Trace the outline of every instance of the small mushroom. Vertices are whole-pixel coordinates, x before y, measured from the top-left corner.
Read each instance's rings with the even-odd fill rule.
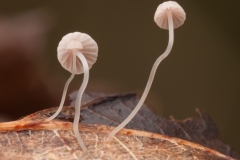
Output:
[[[160,28],[167,29],[169,30],[169,40],[167,48],[163,54],[156,60],[153,66],[146,86],[141,98],[138,103],[137,105],[128,117],[119,125],[109,134],[107,140],[111,140],[115,134],[129,123],[139,110],[143,104],[149,92],[151,86],[158,66],[162,60],[168,56],[172,48],[174,39],[174,28],[177,28],[183,24],[186,18],[186,15],[183,9],[177,2],[172,1],[168,1],[159,5],[156,11],[154,18],[155,21]]]
[[[53,120],[60,112],[62,109],[65,100],[67,89],[70,83],[76,74],[80,74],[84,73],[84,76],[82,84],[78,92],[76,100],[75,109],[75,114],[73,126],[73,130],[76,137],[83,151],[83,156],[87,156],[88,152],[86,147],[79,133],[78,127],[80,116],[80,109],[82,96],[85,89],[87,85],[89,77],[89,70],[96,61],[97,60],[98,52],[98,46],[96,42],[88,35],[84,33],[78,32],[73,32],[75,33],[70,33],[64,36],[60,42],[59,41],[59,45],[57,49],[58,53],[57,57],[63,68],[67,70],[72,74],[66,83],[64,89],[61,102],[59,107],[57,111],[52,116],[45,120],[48,121]]]

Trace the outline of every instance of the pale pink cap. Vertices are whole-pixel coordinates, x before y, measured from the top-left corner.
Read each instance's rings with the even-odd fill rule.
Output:
[[[174,1],[168,1],[159,5],[154,16],[154,20],[160,28],[164,29],[168,29],[168,21],[167,10],[170,10],[172,12],[173,22],[173,27],[176,28],[180,27],[184,22],[186,18],[186,14],[182,7],[176,2]]]
[[[83,69],[82,64],[79,58],[77,56],[76,61],[76,70],[74,73],[73,66],[73,58],[72,53],[73,55],[73,50],[75,50],[79,51],[83,54],[87,61],[89,68],[89,70],[96,61],[98,56],[98,46],[96,42],[87,34],[79,32],[73,32],[75,33],[70,33],[64,36],[60,42],[59,43],[57,50],[58,54],[57,56],[59,61],[63,68],[64,68],[70,72],[72,73],[79,74],[83,73]]]

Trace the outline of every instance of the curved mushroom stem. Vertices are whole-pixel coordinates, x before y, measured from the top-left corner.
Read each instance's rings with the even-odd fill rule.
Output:
[[[87,61],[82,53],[78,51],[74,51],[73,53],[81,60],[84,72],[84,75],[83,82],[78,92],[76,100],[75,109],[75,114],[73,126],[73,130],[76,137],[83,151],[83,157],[82,155],[81,159],[84,159],[88,157],[88,151],[80,135],[78,125],[79,125],[80,115],[80,111],[82,96],[85,89],[87,85],[89,77],[89,67]]]
[[[74,78],[75,74],[73,72],[70,77],[67,81],[64,87],[62,98],[58,109],[57,110],[52,116],[46,119],[46,121],[50,121],[54,119],[61,111],[63,107],[65,100],[68,87],[73,78]],[[73,67],[75,71],[76,69],[76,55],[73,54]]]
[[[162,60],[168,56],[172,48],[174,40],[174,36],[173,23],[172,15],[171,11],[168,11],[167,13],[168,17],[169,35],[169,40],[167,48],[163,54],[156,60],[152,68],[147,84],[140,100],[137,105],[128,117],[119,125],[110,133],[107,139],[108,141],[112,139],[115,134],[129,123],[129,122],[136,114],[139,110],[143,104],[147,96],[153,81],[155,74],[156,71],[158,66]]]

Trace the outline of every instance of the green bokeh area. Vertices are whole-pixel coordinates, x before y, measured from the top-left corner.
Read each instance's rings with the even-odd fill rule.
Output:
[[[187,15],[187,18],[183,26],[175,30],[175,39],[172,52],[160,65],[157,71],[155,79],[146,102],[146,104],[163,116],[167,118],[171,115],[180,120],[190,117],[197,116],[195,112],[195,108],[199,108],[205,110],[212,118],[219,128],[222,139],[232,146],[240,150],[240,120],[239,116],[240,110],[240,48],[239,44],[240,30],[239,32],[240,24],[239,20],[240,12],[240,1],[229,1],[207,0],[195,1],[179,0],[178,2],[184,9]],[[6,15],[15,14],[38,8],[45,8],[53,13],[55,20],[55,27],[49,32],[46,51],[44,58],[44,70],[48,76],[59,76],[59,88],[63,87],[65,82],[70,74],[61,67],[56,57],[56,48],[59,42],[64,35],[70,32],[78,31],[87,33],[95,39],[99,46],[99,57],[90,72],[90,80],[86,91],[91,92],[119,93],[124,92],[138,92],[140,96],[144,89],[152,66],[157,57],[164,52],[168,41],[168,31],[159,28],[153,20],[154,13],[158,5],[164,1],[157,0],[145,1],[133,0],[129,1],[91,0],[56,0],[26,1],[10,0],[1,2],[0,13]],[[79,86],[82,79],[82,75],[73,81],[71,90],[74,85]]]

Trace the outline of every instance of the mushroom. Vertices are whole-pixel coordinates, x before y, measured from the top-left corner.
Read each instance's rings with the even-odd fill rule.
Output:
[[[53,120],[60,112],[62,109],[65,100],[67,89],[70,83],[76,74],[80,74],[84,73],[84,76],[82,84],[78,92],[75,105],[75,114],[73,126],[73,130],[76,137],[83,151],[83,155],[87,156],[88,152],[86,147],[79,133],[78,127],[80,116],[80,108],[82,96],[85,89],[87,85],[89,77],[89,70],[96,61],[97,60],[98,52],[98,46],[96,42],[88,35],[84,33],[78,32],[73,32],[75,33],[70,33],[64,36],[61,41],[60,41],[57,49],[58,53],[57,57],[63,68],[67,70],[72,74],[66,83],[64,89],[61,102],[59,107],[57,111],[52,116],[45,120],[48,121]]]
[[[127,118],[111,132],[108,136],[107,140],[111,140],[115,134],[129,123],[139,110],[143,104],[149,92],[151,86],[158,66],[162,60],[168,56],[172,48],[174,39],[174,28],[177,28],[183,24],[186,18],[186,15],[183,9],[177,2],[172,1],[168,1],[159,5],[156,11],[154,18],[155,21],[160,28],[167,29],[169,30],[169,40],[167,48],[163,54],[156,60],[153,66],[146,86],[141,98],[138,103],[137,105]]]

